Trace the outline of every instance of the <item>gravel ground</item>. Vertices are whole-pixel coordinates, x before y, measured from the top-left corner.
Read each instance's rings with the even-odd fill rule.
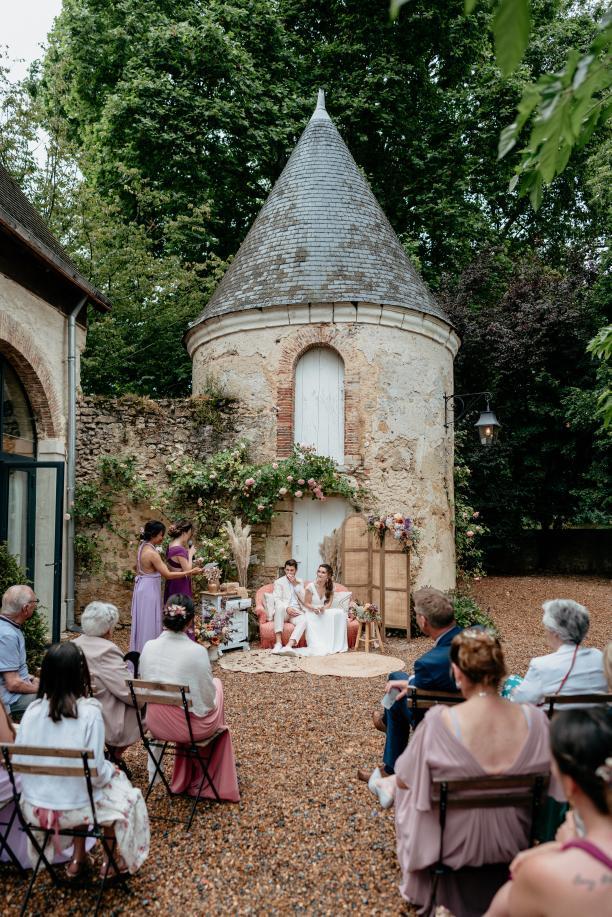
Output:
[[[370,712],[376,705],[386,679],[342,679],[302,674],[249,676],[216,669],[225,686],[226,710],[234,739],[242,798],[238,805],[202,803],[190,834],[177,825],[153,820],[151,854],[141,872],[131,881],[128,895],[118,889],[106,894],[102,912],[115,914],[154,911],[161,913],[266,915],[297,914],[321,915],[346,913],[376,915],[400,913],[403,904],[397,890],[399,874],[395,856],[393,815],[378,809],[364,784],[356,781],[356,767],[379,763],[383,738],[371,727]],[[476,598],[490,611],[503,636],[509,671],[523,674],[530,657],[548,651],[540,625],[540,603],[546,598],[569,596],[589,606],[593,621],[588,643],[602,647],[612,635],[611,581],[591,577],[488,577],[475,585]],[[40,877],[30,913],[48,913],[52,894],[53,910],[61,914],[85,914],[92,900],[85,892],[52,890],[46,877]],[[187,800],[173,798],[171,805],[158,787],[149,808],[151,816],[184,816],[188,809]],[[425,637],[408,643],[404,639],[390,638],[387,651],[411,662],[431,645]],[[146,778],[145,755],[138,745],[126,754],[137,785],[143,787]],[[22,888],[5,872],[7,893],[1,913],[16,915]],[[119,645],[128,644],[128,631],[117,633]]]

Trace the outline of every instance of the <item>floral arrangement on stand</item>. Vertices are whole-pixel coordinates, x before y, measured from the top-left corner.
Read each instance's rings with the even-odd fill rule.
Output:
[[[221,578],[222,572],[217,562],[209,562],[204,565],[203,570],[203,575],[207,578],[208,590],[211,592],[215,592],[219,591],[219,585]]]
[[[194,626],[196,639],[207,648],[211,646],[217,646],[228,643],[231,635],[231,629],[232,614],[225,611],[225,609],[218,613],[214,605],[204,605],[201,614],[196,616]]]
[[[421,535],[420,530],[415,527],[412,519],[400,513],[389,513],[382,516],[369,516],[367,521],[368,529],[375,532],[382,545],[387,531],[400,543],[403,551],[408,554],[412,548],[418,555],[418,545]]]
[[[351,603],[351,609],[354,616],[358,621],[363,623],[370,622],[374,622],[378,624],[382,624],[382,615],[378,606],[374,603],[366,603],[362,605],[358,603]]]

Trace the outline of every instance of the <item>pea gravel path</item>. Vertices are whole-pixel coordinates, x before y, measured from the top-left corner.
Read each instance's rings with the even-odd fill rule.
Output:
[[[399,874],[395,856],[393,815],[380,810],[355,775],[358,766],[378,764],[383,738],[371,727],[370,712],[376,705],[386,679],[341,679],[303,674],[250,676],[216,669],[225,686],[226,709],[234,738],[242,797],[240,805],[203,804],[189,836],[177,825],[153,821],[150,859],[130,884],[129,897],[117,889],[105,895],[105,914],[177,914],[276,915],[399,914],[403,905],[397,890]],[[489,608],[503,636],[509,671],[524,673],[529,657],[548,651],[540,626],[540,603],[546,598],[567,596],[587,604],[593,616],[589,644],[601,647],[612,637],[611,581],[582,577],[490,577],[474,585],[478,600]],[[46,878],[39,879],[31,913],[85,914],[92,900],[86,892],[52,890]],[[431,645],[424,637],[411,642],[398,638],[388,640],[388,651],[411,662]],[[11,874],[3,870],[3,914],[17,914],[21,891]],[[188,804],[181,798],[169,803],[158,788],[149,812],[153,815],[184,814]],[[145,760],[138,746],[126,755],[138,786],[145,783]],[[117,633],[118,644],[128,643],[128,631]]]

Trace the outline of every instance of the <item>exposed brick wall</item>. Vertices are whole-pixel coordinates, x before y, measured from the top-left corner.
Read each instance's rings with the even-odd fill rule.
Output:
[[[44,360],[39,352],[34,339],[22,325],[5,312],[0,312],[0,352],[14,368],[26,391],[36,418],[38,438],[57,437],[61,435],[62,419],[61,401],[50,376]]]
[[[360,427],[358,412],[359,394],[359,379],[353,360],[345,353],[335,326],[321,324],[306,326],[294,335],[284,347],[279,360],[277,392],[277,456],[282,457],[290,456],[294,442],[294,399],[296,366],[300,359],[308,350],[322,346],[333,350],[343,359],[345,374],[344,432],[344,453],[353,460],[361,454]]]

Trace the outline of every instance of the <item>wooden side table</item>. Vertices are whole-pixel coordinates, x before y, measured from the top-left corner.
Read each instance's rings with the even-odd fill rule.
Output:
[[[370,653],[370,645],[375,646],[382,652],[384,647],[380,626],[377,621],[359,621],[356,641],[354,650],[359,651],[360,640],[364,642],[364,652]]]

